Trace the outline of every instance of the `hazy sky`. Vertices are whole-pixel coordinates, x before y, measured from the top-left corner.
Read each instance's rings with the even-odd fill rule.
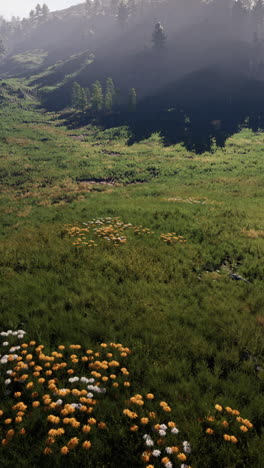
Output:
[[[36,4],[39,3],[41,4],[46,3],[51,10],[62,9],[76,4],[83,3],[84,0],[0,0],[0,15],[9,18],[12,16],[28,17],[30,10],[35,8]]]

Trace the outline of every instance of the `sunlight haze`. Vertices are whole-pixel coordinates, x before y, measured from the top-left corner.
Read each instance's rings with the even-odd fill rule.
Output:
[[[36,4],[39,3],[42,5],[42,3],[46,3],[51,11],[55,10],[60,9],[66,8],[79,3],[82,3],[82,1],[76,0],[52,0],[44,2],[40,2],[33,0],[10,0],[7,2],[4,0],[0,0],[0,15],[5,16],[3,17],[9,18],[13,16],[28,17],[30,10],[35,8]]]

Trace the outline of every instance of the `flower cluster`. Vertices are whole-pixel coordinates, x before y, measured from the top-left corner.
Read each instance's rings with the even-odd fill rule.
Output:
[[[190,459],[193,455],[190,442],[180,440],[180,432],[172,415],[172,407],[165,401],[158,401],[153,393],[129,395],[130,385],[130,374],[124,362],[132,351],[120,343],[102,343],[95,349],[86,349],[79,344],[59,345],[55,351],[46,351],[44,345],[24,340],[26,332],[24,330],[0,332],[0,440],[3,448],[23,445],[20,438],[34,437],[34,423],[39,429],[37,448],[45,455],[68,456],[72,453],[81,455],[85,451],[93,449],[91,453],[96,455],[96,445],[101,438],[101,443],[107,443],[107,437],[111,436],[111,421],[122,425],[122,435],[126,434],[134,439],[134,446],[146,468],[189,468]],[[238,410],[216,404],[214,413],[203,420],[203,435],[202,439],[206,446],[222,444],[230,456],[235,456],[235,447],[246,448],[247,433],[252,432],[253,424],[247,419],[242,417]],[[113,403],[122,400],[126,404],[119,418],[107,413],[107,408],[113,409]],[[126,429],[124,433],[124,420]]]
[[[217,403],[215,406],[215,415],[209,415],[204,422],[204,426],[205,434],[212,437],[220,437],[224,441],[232,444],[236,444],[239,442],[243,442],[243,435],[253,428],[253,424],[247,419],[242,418],[239,411],[230,407],[223,407]]]
[[[118,246],[125,244],[128,241],[127,232],[132,231],[135,235],[144,234],[148,235],[153,233],[151,230],[142,226],[134,226],[130,223],[126,224],[118,217],[111,218],[110,216],[106,218],[98,218],[83,224],[85,227],[66,225],[65,227],[67,232],[74,240],[73,245],[79,247],[83,246],[90,247],[96,247],[97,245],[92,237],[100,239]]]
[[[165,234],[161,234],[161,236],[160,237],[163,242],[169,245],[171,245],[177,243],[183,244],[187,242],[187,240],[182,236],[178,235],[174,232],[172,232]]]
[[[46,353],[43,345],[38,345],[34,340],[17,346],[12,346],[4,355],[0,355],[2,366],[6,366],[6,373],[8,378],[4,381],[6,392],[9,396],[8,400],[0,411],[0,432],[3,446],[9,445],[15,436],[25,436],[27,429],[34,414],[46,427],[46,437],[44,441],[43,451],[46,456],[56,452],[66,455],[78,447],[88,451],[92,446],[91,439],[96,437],[96,432],[107,430],[107,424],[103,421],[97,419],[97,408],[101,398],[108,394],[124,391],[130,386],[129,373],[123,362],[131,351],[119,343],[102,343],[97,351],[90,349],[83,349],[80,345],[58,346],[58,350],[50,353]],[[9,338],[10,336],[22,339],[26,333],[20,330],[16,332],[2,332],[1,337]],[[9,347],[9,343],[4,341],[0,349]]]
[[[149,393],[144,397],[139,394],[132,396],[128,402],[128,408],[124,409],[123,413],[130,423],[130,431],[136,433],[141,437],[144,448],[141,458],[148,468],[153,468],[160,467],[171,468],[176,467],[187,468],[187,456],[191,454],[191,447],[189,442],[185,441],[181,443],[178,439],[179,430],[175,422],[170,419],[171,408],[166,401],[157,402],[153,393]]]

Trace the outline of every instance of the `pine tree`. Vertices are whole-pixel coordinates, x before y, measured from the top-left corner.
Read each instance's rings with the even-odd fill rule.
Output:
[[[30,19],[33,19],[35,16],[35,11],[33,10],[31,10],[29,14]]]
[[[103,97],[103,93],[101,83],[97,80],[92,86],[92,93],[91,97],[92,107],[96,112],[100,112],[102,110],[103,106],[103,101],[104,101]]]
[[[91,98],[91,94],[89,88],[85,88],[86,93],[87,105],[89,105]]]
[[[113,97],[111,92],[110,91],[106,91],[105,97],[104,100],[104,107],[106,111],[111,111],[113,106]]]
[[[110,77],[108,77],[106,81],[106,90],[110,92],[114,95],[115,93],[115,86],[112,78]]]
[[[106,81],[106,89],[104,103],[105,110],[110,111],[116,103],[117,94],[113,80],[110,76]]]
[[[82,89],[80,85],[76,82],[74,82],[72,88],[72,107],[76,109],[77,109],[81,108],[82,104]]]
[[[35,10],[35,15],[38,17],[42,15],[42,9],[40,5],[41,4],[37,4]]]
[[[85,88],[81,88],[80,97],[80,107],[83,111],[87,108],[88,104],[87,93]]]
[[[4,56],[5,50],[5,49],[3,41],[0,39],[0,58],[3,54]]]
[[[134,112],[136,110],[137,104],[137,94],[135,88],[131,88],[129,92],[129,95],[128,108],[130,112]]]
[[[42,7],[42,14],[44,18],[48,18],[47,17],[50,11],[47,5],[47,4],[44,3]]]
[[[152,35],[152,41],[155,48],[162,48],[164,47],[167,40],[166,36],[164,32],[164,29],[160,22],[159,21],[156,25],[155,23],[154,31]]]

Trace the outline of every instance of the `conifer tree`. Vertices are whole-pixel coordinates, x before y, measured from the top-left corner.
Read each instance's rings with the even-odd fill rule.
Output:
[[[3,54],[4,56],[5,50],[4,44],[1,38],[0,40],[0,58]]]
[[[134,112],[136,110],[137,102],[137,94],[135,88],[131,88],[129,92],[129,97],[128,108],[130,112]]]
[[[106,89],[104,103],[105,110],[110,111],[116,103],[117,101],[117,94],[116,90],[115,85],[112,78],[110,77],[108,77],[106,81]]]
[[[106,91],[104,101],[104,107],[106,111],[111,111],[113,106],[113,97],[111,92],[110,91]]]
[[[106,90],[108,91],[113,95],[115,94],[116,90],[115,91],[115,86],[112,78],[110,77],[108,77],[106,81]]]
[[[160,22],[159,22],[155,24],[154,31],[152,37],[152,41],[155,48],[162,48],[165,46],[167,38],[164,32],[164,29]]]
[[[87,105],[89,105],[91,98],[91,94],[89,88],[85,88],[87,103]]]
[[[42,8],[41,8],[40,4],[37,4],[35,10],[35,14],[37,17],[41,16],[42,12]]]
[[[101,83],[97,80],[92,86],[92,93],[91,97],[92,107],[96,112],[100,112],[102,110],[103,106],[103,93]]]
[[[87,108],[88,104],[87,93],[85,88],[81,88],[80,86],[80,107],[83,111]]]
[[[77,109],[81,108],[82,104],[82,89],[80,85],[76,82],[74,82],[72,88],[72,107]]]
[[[35,11],[33,10],[31,10],[29,14],[30,19],[33,19],[35,16]]]
[[[50,11],[47,5],[47,4],[44,3],[42,7],[42,14],[44,18],[48,18],[47,17]]]

